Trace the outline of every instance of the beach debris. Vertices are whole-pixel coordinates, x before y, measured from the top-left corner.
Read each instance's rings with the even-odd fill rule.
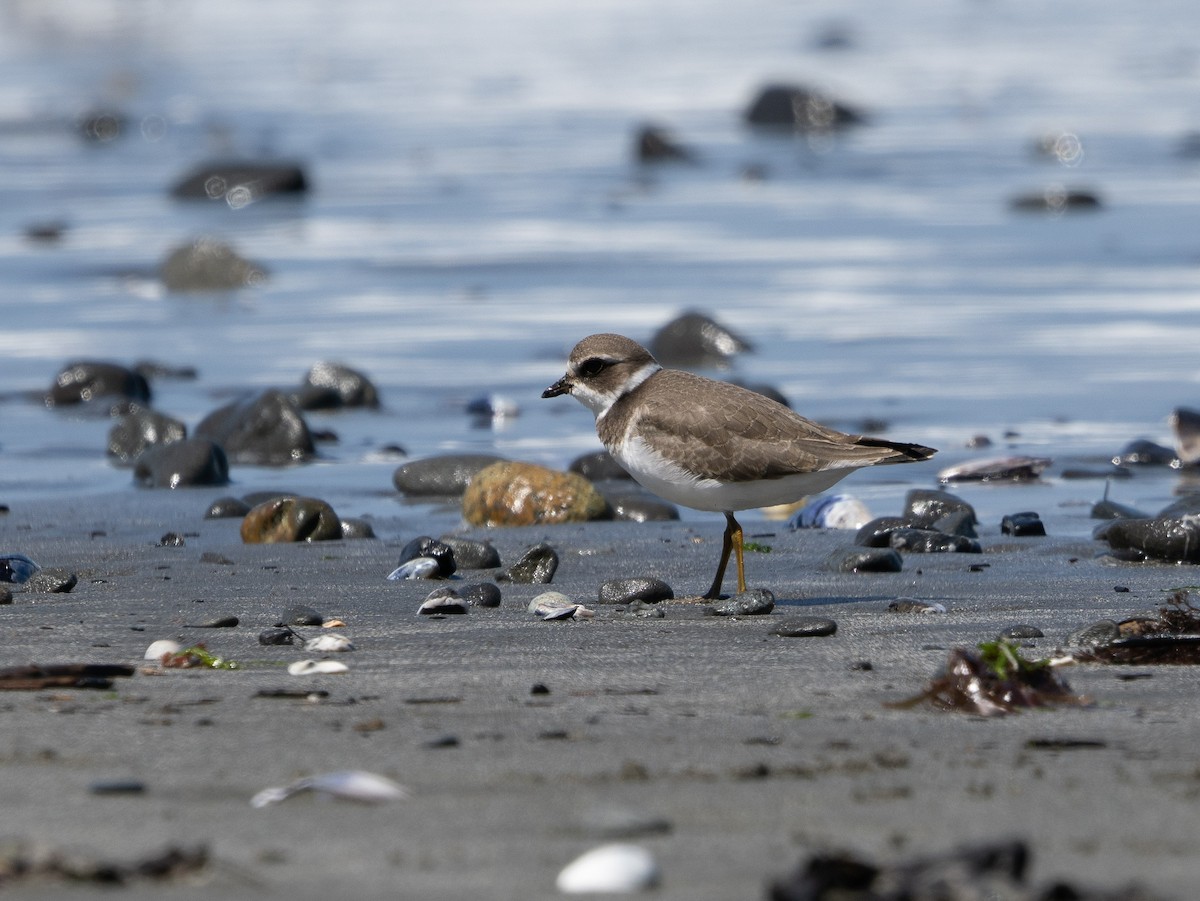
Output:
[[[872,519],[870,511],[862,501],[850,495],[844,494],[833,494],[812,499],[789,519],[787,524],[790,529],[795,530],[803,528],[858,529]]]
[[[288,665],[287,670],[290,675],[317,675],[342,674],[349,671],[349,667],[343,663],[331,660],[298,660]]]
[[[22,554],[6,554],[0,556],[0,582],[19,584],[28,580],[42,568],[28,557]]]
[[[558,554],[549,544],[541,543],[527,549],[518,561],[497,575],[495,581],[521,584],[550,584],[559,564]]]
[[[149,645],[144,653],[144,660],[160,662],[164,656],[177,654],[184,647],[177,641],[165,639],[161,639],[153,642]]]
[[[652,853],[642,846],[629,843],[615,842],[596,847],[579,856],[560,871],[556,879],[556,889],[565,894],[610,893],[635,893],[656,887],[661,879],[660,869]]]
[[[369,804],[375,804],[404,799],[409,796],[406,789],[387,777],[363,770],[342,770],[299,779],[285,786],[267,788],[254,795],[250,801],[251,807],[260,808],[281,802],[299,794],[309,792],[337,799]]]
[[[145,879],[160,884],[192,877],[207,867],[210,862],[209,850],[203,845],[188,847],[172,845],[160,851],[130,860],[117,860],[81,853],[74,849],[68,851],[39,844],[31,845],[21,843],[0,848],[0,887],[10,887],[18,881],[32,881],[43,885],[50,879],[73,885],[88,883],[107,887],[128,885]]]
[[[387,580],[398,581],[441,578],[440,572],[441,568],[437,560],[430,557],[418,557],[407,561],[388,574]]]
[[[233,670],[241,668],[237,663],[211,653],[203,643],[198,643],[169,654],[164,654],[161,658],[161,665],[165,668],[203,668],[227,670]]]
[[[1091,642],[1078,641],[1068,642],[1083,646],[1070,656],[1079,663],[1099,663],[1119,665],[1200,665],[1200,606],[1193,602],[1191,591],[1178,588],[1153,616],[1137,616],[1118,622],[1105,620],[1086,628],[1098,632],[1100,626],[1108,627]]]
[[[1017,455],[968,462],[945,468],[938,473],[938,480],[944,483],[957,482],[1023,482],[1037,480],[1045,469],[1053,462],[1048,458]]]
[[[774,607],[774,594],[767,589],[748,589],[714,605],[712,609],[714,616],[741,616],[764,615],[770,614]]]
[[[463,598],[452,588],[444,587],[435,590],[429,594],[417,610],[420,615],[467,614],[469,607],[467,600]]]
[[[540,619],[545,620],[588,619],[594,617],[594,612],[582,604],[574,603],[564,594],[554,591],[548,591],[538,595],[530,601],[526,610]]]
[[[454,574],[457,568],[454,550],[447,543],[426,535],[415,538],[408,542],[401,551],[398,561],[399,566],[418,559],[433,559],[438,565],[435,577],[440,578],[448,578]]]
[[[895,709],[910,709],[925,702],[940,710],[987,716],[998,716],[1026,709],[1061,704],[1083,705],[1089,703],[1085,698],[1074,694],[1049,660],[1030,661],[1023,658],[1015,644],[1002,639],[978,644],[977,649],[955,648],[950,650],[944,669],[915,697],[885,705]]]
[[[73,663],[47,665],[31,664],[0,668],[0,690],[38,690],[46,688],[71,688],[108,689],[112,687],[112,678],[131,677],[135,671],[133,666],[117,664],[99,664]]]
[[[319,652],[347,652],[352,651],[356,648],[348,637],[338,634],[324,634],[305,640],[304,649],[308,651]]]

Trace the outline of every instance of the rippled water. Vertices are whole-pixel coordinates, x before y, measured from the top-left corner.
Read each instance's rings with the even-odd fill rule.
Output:
[[[416,8],[383,2],[37,2],[0,6],[0,306],[0,500],[136,490],[102,455],[109,423],[50,412],[20,395],[44,390],[69,358],[152,359],[199,368],[199,381],[156,384],[156,406],[191,423],[243,388],[295,384],[314,361],[337,359],[364,370],[380,385],[385,411],[310,417],[341,435],[324,464],[280,473],[236,467],[239,486],[286,483],[354,504],[354,513],[392,509],[391,469],[377,449],[395,441],[415,456],[451,449],[488,449],[558,465],[597,445],[588,412],[568,399],[539,400],[577,338],[604,329],[644,338],[682,309],[703,309],[755,342],[733,374],[778,385],[806,415],[846,427],[868,416],[891,422],[889,436],[941,446],[940,465],[981,455],[962,446],[975,433],[1064,463],[1106,458],[1137,435],[1170,441],[1165,417],[1175,405],[1200,404],[1200,238],[1196,229],[1200,158],[1181,151],[1200,118],[1200,7],[1178,0],[1137,4],[949,2],[592,2],[448,0]],[[167,188],[196,161],[231,156],[300,159],[315,187],[304,201],[263,201],[243,208],[172,201]],[[775,79],[816,85],[867,111],[870,124],[831,141],[755,136],[739,120],[757,87]],[[210,297],[165,294],[154,272],[171,247],[201,234],[223,238],[271,272],[263,287]],[[1023,493],[973,489],[985,513],[1033,505],[1085,535],[1086,507],[1103,486],[1052,480]],[[657,121],[698,154],[698,165],[641,168],[631,158],[633,131]],[[1057,215],[1012,212],[1011,198],[1056,185],[1095,191],[1102,208]],[[892,513],[904,478],[931,484],[933,467],[865,473],[846,484]],[[512,397],[522,414],[501,429],[476,428],[461,408],[486,390]],[[1117,499],[1154,508],[1170,499],[1176,476],[1163,472],[1113,487]],[[81,140],[74,121],[100,107],[125,113],[126,132],[105,144]],[[1082,156],[1036,154],[1037,141],[1066,133],[1079,137]],[[50,221],[66,225],[60,242],[29,242],[25,228]],[[820,38],[840,34],[847,46],[824,49]]]

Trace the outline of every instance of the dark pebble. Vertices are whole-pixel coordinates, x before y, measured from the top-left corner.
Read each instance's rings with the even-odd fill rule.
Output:
[[[455,573],[457,566],[453,549],[448,544],[429,536],[420,536],[409,541],[400,552],[397,566],[402,566],[409,561],[421,558],[428,558],[434,560],[437,564],[436,578],[448,578]]]
[[[376,538],[372,525],[368,520],[360,518],[341,518],[341,531],[343,540],[363,540]]]
[[[1120,638],[1120,629],[1118,623],[1107,618],[1076,630],[1069,634],[1066,639],[1066,645],[1077,647],[1094,647],[1108,644]]]
[[[529,548],[518,561],[496,576],[497,581],[521,584],[547,584],[551,582],[559,564],[558,553],[549,545],[543,543]]]
[[[200,561],[202,563],[225,565],[233,565],[234,561],[219,553],[210,551],[206,551],[201,554]]]
[[[1100,468],[1088,468],[1068,467],[1060,471],[1059,478],[1066,480],[1101,480],[1124,479],[1132,478],[1133,474],[1130,469],[1120,466],[1111,466]]]
[[[660,328],[650,340],[649,349],[656,359],[664,365],[688,368],[723,367],[734,354],[753,349],[750,342],[730,330],[707,315],[699,312],[689,311],[678,316]]]
[[[426,748],[437,749],[455,748],[460,745],[460,741],[458,737],[449,733],[424,742]]]
[[[138,457],[134,465],[133,475],[135,483],[147,488],[174,488],[195,486],[226,485],[229,480],[229,463],[224,449],[217,443],[202,435],[169,443],[151,446]]]
[[[1091,518],[1104,520],[1127,519],[1143,519],[1150,518],[1148,514],[1137,509],[1104,499],[1091,506]]]
[[[281,616],[280,620],[276,625],[281,627],[290,625],[307,626],[320,626],[324,621],[324,616],[312,607],[303,605],[296,605],[286,609]]]
[[[1024,624],[1014,624],[1002,630],[999,634],[999,638],[1010,640],[1020,640],[1040,638],[1044,637],[1044,632],[1035,626]]]
[[[889,537],[890,545],[897,550],[919,553],[981,553],[981,548],[978,542],[964,536],[950,535],[932,530],[904,528],[893,531]]]
[[[693,161],[693,153],[677,142],[670,134],[660,127],[652,125],[640,127],[634,139],[634,155],[637,161],[641,163],[686,162]]]
[[[951,514],[957,514],[961,517],[965,517],[972,527],[978,521],[974,508],[963,499],[947,491],[932,489],[912,489],[906,493],[904,510],[901,517],[908,525],[918,528],[936,528],[948,532],[952,531],[937,524]],[[957,534],[967,534],[965,531]]]
[[[1112,458],[1112,464],[1119,466],[1170,466],[1177,463],[1177,453],[1172,449],[1145,439],[1137,439],[1126,445],[1117,455]]]
[[[532,685],[530,691],[530,695],[549,695],[551,692],[549,688],[544,683],[538,682]]]
[[[721,616],[741,616],[770,614],[774,607],[774,594],[766,589],[749,589],[714,605],[713,610],[714,615]]]
[[[235,518],[243,518],[253,506],[238,498],[228,496],[219,498],[211,504],[204,515],[204,519]]]
[[[143,404],[149,403],[151,396],[150,386],[146,379],[138,373],[123,365],[101,361],[83,361],[69,362],[56,376],[53,384],[44,399],[48,406],[85,404],[105,399],[119,398]]]
[[[209,438],[223,448],[230,462],[247,465],[278,466],[292,465],[312,459],[315,455],[315,446],[307,424],[300,411],[288,397],[278,390],[270,389],[250,397],[227,404],[209,413],[195,428],[195,436]]]
[[[484,468],[506,458],[488,454],[455,454],[428,458],[409,462],[402,465],[393,473],[393,483],[398,491],[408,496],[461,496],[474,475]]]
[[[900,572],[903,567],[903,560],[899,552],[891,548],[869,548],[864,550],[850,549],[840,549],[833,552],[826,558],[826,565],[831,571],[848,573],[873,572]]]
[[[651,603],[674,599],[675,595],[671,587],[662,580],[651,577],[634,577],[608,580],[599,587],[598,604],[627,604],[636,600]]]
[[[1173,563],[1200,564],[1200,521],[1192,517],[1178,518],[1160,518],[1151,519],[1119,519],[1104,524],[1097,532],[1102,530],[1102,540],[1106,541],[1114,553],[1126,550],[1135,551],[1148,558]]]
[[[820,92],[802,85],[788,84],[771,84],[761,89],[744,113],[745,121],[752,126],[779,129],[783,132],[825,132],[863,123],[866,119],[861,112]]]
[[[202,163],[184,175],[171,189],[171,195],[178,199],[193,200],[223,201],[235,208],[268,195],[297,195],[308,191],[308,180],[301,164],[291,161],[265,162],[227,160]]]
[[[943,614],[947,612],[943,605],[909,598],[899,598],[889,603],[888,608],[889,612],[901,614]]]
[[[203,623],[193,624],[192,628],[233,628],[239,625],[240,621],[237,616],[225,616],[212,619]]]
[[[490,542],[479,541],[449,536],[443,536],[439,540],[453,551],[454,560],[459,570],[469,570],[498,568],[501,564],[500,554]]]
[[[186,425],[181,421],[161,413],[146,409],[139,409],[124,416],[110,428],[106,453],[117,465],[132,466],[139,456],[150,447],[186,439]]]
[[[900,517],[879,517],[867,522],[856,531],[854,543],[859,546],[866,547],[879,547],[886,548],[890,546],[890,539],[891,533],[899,529],[910,527],[907,519]]]
[[[181,547],[185,546],[185,541],[184,536],[176,532],[166,532],[160,539],[158,547]]]
[[[338,363],[330,362],[321,362],[314,365],[305,376],[304,382],[306,386],[331,393],[338,407],[363,407],[376,410],[380,405],[378,391],[370,379],[359,371]]]
[[[1087,189],[1066,189],[1057,185],[1040,190],[1015,196],[1010,202],[1010,209],[1022,212],[1037,212],[1060,213],[1070,211],[1087,211],[1099,209],[1102,205],[1099,197],[1094,191]]]
[[[65,569],[53,567],[55,568],[45,568],[31,576],[27,583],[28,591],[38,593],[69,593],[77,585],[78,579],[76,574]]]
[[[772,629],[771,634],[783,637],[822,637],[835,635],[837,628],[837,623],[832,619],[821,617],[789,617],[784,619],[782,623]]]
[[[609,481],[632,481],[632,477],[611,455],[608,451],[603,450],[582,455],[574,459],[568,466],[568,471],[574,472],[594,483]]]
[[[1038,514],[1032,510],[1003,516],[1001,524],[1001,530],[1002,534],[1019,537],[1024,536],[1046,536],[1045,527]]]
[[[289,628],[275,628],[260,632],[258,636],[258,641],[260,645],[268,646],[289,645],[293,645],[297,636],[295,632]]]
[[[91,782],[88,787],[89,793],[95,795],[126,795],[143,794],[147,790],[144,782],[134,779],[114,779],[112,780],[99,780]]]
[[[468,612],[469,604],[467,600],[461,597],[455,589],[447,587],[442,587],[432,591],[418,609],[418,613],[425,615],[463,615]]]
[[[458,589],[459,594],[469,605],[487,608],[495,608],[501,606],[502,595],[498,586],[490,582],[483,582]]]

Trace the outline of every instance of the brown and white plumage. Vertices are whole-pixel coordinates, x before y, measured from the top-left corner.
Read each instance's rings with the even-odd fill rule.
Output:
[[[598,436],[615,459],[643,486],[668,500],[695,509],[724,512],[728,521],[719,572],[706,597],[718,597],[731,547],[737,551],[739,590],[745,590],[741,529],[732,513],[738,510],[790,502],[827,489],[854,470],[865,466],[926,460],[936,452],[930,448],[843,433],[804,419],[786,406],[750,390],[682,371],[663,369],[643,346],[617,334],[596,334],[583,339],[572,350],[565,375],[543,392],[543,398],[569,393],[594,412]]]

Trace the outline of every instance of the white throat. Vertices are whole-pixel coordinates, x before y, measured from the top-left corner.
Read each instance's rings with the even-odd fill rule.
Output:
[[[601,391],[582,383],[576,383],[571,392],[576,398],[593,412],[596,421],[600,422],[618,400],[633,391],[662,368],[658,363],[652,361],[645,364],[611,390]]]

